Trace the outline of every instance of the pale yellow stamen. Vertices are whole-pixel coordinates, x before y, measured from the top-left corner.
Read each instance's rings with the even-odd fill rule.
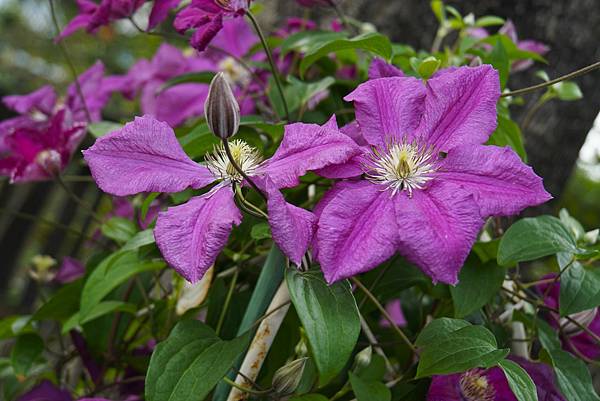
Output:
[[[224,149],[222,144],[214,147],[213,152],[205,155],[206,166],[213,174],[221,179],[239,183],[243,181],[243,178],[230,161]],[[241,140],[234,140],[229,143],[229,145],[233,158],[239,167],[249,176],[254,175],[262,160],[258,151]]]

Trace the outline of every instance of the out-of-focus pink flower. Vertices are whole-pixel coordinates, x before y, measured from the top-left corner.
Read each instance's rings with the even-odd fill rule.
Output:
[[[558,328],[562,326],[564,335],[561,339],[565,348],[572,351],[573,349],[587,357],[595,360],[600,359],[600,347],[592,336],[584,331],[577,325],[553,313],[549,315],[549,322],[553,327]],[[600,314],[597,307],[592,309],[576,313],[570,316],[574,320],[588,329],[596,335],[600,337]],[[545,296],[544,303],[552,308],[559,309],[560,289],[560,281],[556,283],[537,285],[538,291]],[[556,275],[550,275],[546,277],[552,279]]]
[[[189,30],[195,30],[190,40],[190,45],[200,51],[206,50],[206,48],[223,27],[224,20],[237,17],[243,16],[249,7],[251,0],[192,0],[191,4],[180,11],[175,18],[174,25],[175,29],[182,34]]]
[[[200,83],[185,83],[161,91],[162,86],[170,79],[183,74],[198,72],[215,72],[222,71],[234,89],[234,93],[240,102],[242,115],[254,112],[254,105],[250,95],[255,89],[252,85],[252,74],[234,58],[244,56],[258,40],[247,24],[243,19],[232,19],[226,21],[212,43],[233,56],[227,56],[220,52],[211,50],[198,55],[186,56],[177,48],[168,44],[163,44],[151,60],[141,60],[132,66],[126,76],[112,79],[119,80],[116,85],[124,95],[131,98],[139,93],[142,112],[153,116],[159,120],[164,121],[173,127],[179,126],[189,118],[202,116],[204,112],[204,103],[208,94],[208,84]]]
[[[515,25],[511,20],[507,20],[498,32],[507,36],[515,43],[520,50],[526,51],[538,54],[542,56],[549,52],[550,48],[545,44],[541,42],[533,40],[519,40]],[[528,59],[514,61],[511,67],[513,72],[517,72],[525,70],[531,67],[535,61]],[[479,27],[474,27],[467,30],[468,35],[477,39],[484,39],[488,37],[489,33],[486,29]],[[483,44],[484,48],[491,50],[492,46],[488,44]]]
[[[48,179],[59,173],[65,168],[84,135],[88,116],[93,121],[100,121],[102,109],[108,101],[111,93],[116,87],[114,81],[104,76],[104,65],[99,61],[77,78],[83,97],[83,101],[75,84],[69,86],[64,101],[59,102],[57,94],[51,86],[45,86],[29,94],[8,96],[2,99],[5,105],[20,115],[0,123],[0,175],[8,176],[13,183]]]
[[[72,397],[68,392],[57,387],[48,380],[45,380],[30,390],[19,398],[18,401],[72,401]]]
[[[400,327],[406,326],[407,322],[404,315],[401,305],[400,299],[395,299],[395,300],[388,302],[385,307],[386,311],[392,319],[394,324]],[[391,323],[384,317],[380,321],[380,327],[391,327]]]
[[[85,274],[85,267],[81,262],[76,259],[69,257],[65,257],[60,268],[58,270],[53,280],[58,283],[65,284],[76,280],[81,277]]]
[[[76,0],[79,10],[78,15],[73,18],[56,38],[57,41],[61,40],[79,30],[84,29],[89,33],[95,33],[99,27],[110,24],[111,22],[125,18],[130,18],[143,5],[146,0],[102,0],[99,4],[91,0]],[[170,10],[176,8],[179,4],[181,0],[155,0],[150,15],[148,25],[148,30],[152,29],[166,19]]]

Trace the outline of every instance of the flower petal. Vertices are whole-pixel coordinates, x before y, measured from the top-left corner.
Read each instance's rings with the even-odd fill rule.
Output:
[[[352,182],[340,182],[333,187],[334,195],[330,197],[326,196],[326,204],[320,213],[316,237],[318,260],[324,273],[326,280],[330,283],[359,274],[374,268],[394,254],[397,247],[398,228],[395,223],[394,204],[387,191],[381,191],[381,187],[364,180]]]
[[[296,123],[286,126],[283,140],[272,158],[266,161],[259,173],[267,175],[277,188],[293,187],[299,184],[299,178],[309,171],[321,169],[327,166],[346,162],[353,156],[359,153],[359,149],[353,140],[336,129],[331,129],[330,127],[313,124]]]
[[[435,181],[425,190],[413,192],[412,199],[403,192],[394,197],[396,220],[398,230],[399,252],[408,260],[413,263],[431,277],[434,282],[438,281],[450,284],[456,284],[458,280],[458,274],[484,222],[479,213],[479,208],[472,195],[459,187],[439,181]]]
[[[393,65],[388,63],[384,60],[380,58],[374,58],[369,68],[368,76],[370,80],[381,78],[392,77],[404,77],[405,75],[402,71]]]
[[[242,219],[242,215],[235,204],[233,193],[230,186],[221,186],[204,195],[192,198],[185,204],[170,208],[166,211],[159,213],[154,234],[157,245],[166,261],[182,276],[188,281],[193,283],[201,279],[206,271],[214,264],[217,257],[227,243],[231,231],[234,225],[239,225]]]
[[[352,139],[360,148],[359,153],[344,163],[336,164],[331,165],[315,171],[315,173],[326,178],[335,179],[339,179],[350,178],[359,176],[364,173],[361,165],[363,162],[363,155],[370,151],[365,140],[362,136],[361,130],[356,121],[343,126],[339,131]]]
[[[155,0],[153,4],[151,12],[149,18],[148,26],[148,30],[152,30],[154,28],[167,18],[170,10],[176,8],[179,4],[181,0]]]
[[[194,33],[191,38],[190,43],[192,47],[199,51],[204,51],[209,44],[212,40],[223,27],[223,18],[222,14],[218,14],[212,18],[206,23],[199,26]]]
[[[354,102],[357,120],[363,135],[369,144],[383,148],[390,139],[400,140],[406,136],[412,136],[420,121],[424,107],[425,89],[422,82],[412,77],[394,77],[371,80],[364,83],[343,99]]]
[[[455,148],[449,151],[437,174],[440,179],[458,184],[473,195],[480,208],[482,217],[501,215],[513,215],[517,214],[527,207],[537,205],[545,202],[552,198],[544,189],[542,179],[534,173],[532,168],[524,164],[516,153],[508,147],[485,146],[479,145],[468,145]]]
[[[3,103],[9,108],[21,114],[29,113],[35,110],[39,111],[45,114],[51,114],[56,103],[57,95],[54,89],[51,85],[45,85],[39,89],[26,95],[17,95],[7,96],[2,99]]]
[[[457,145],[470,144],[482,144],[487,140],[496,127],[496,104],[500,94],[500,85],[498,73],[491,65],[483,65],[478,67],[461,67],[447,73],[439,73],[427,82],[427,93],[424,116],[418,130],[420,136],[429,144],[434,146],[441,151],[446,151]]]
[[[282,251],[294,264],[299,265],[311,242],[316,228],[316,216],[312,213],[306,210],[286,202],[284,197],[268,178],[261,183],[256,183],[267,193],[268,199],[268,207],[269,223],[271,227],[273,239]]]
[[[95,181],[102,190],[114,195],[121,196],[136,194],[142,192],[178,192],[190,187],[195,189],[202,188],[215,180],[208,169],[192,161],[184,152],[177,140],[173,131],[166,123],[160,122],[148,116],[136,118],[122,129],[98,139],[92,147],[84,151],[84,157],[88,163]]]

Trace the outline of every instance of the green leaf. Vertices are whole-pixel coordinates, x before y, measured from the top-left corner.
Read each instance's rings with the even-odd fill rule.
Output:
[[[50,299],[39,308],[33,316],[33,320],[54,320],[63,322],[79,310],[80,299],[83,286],[83,280],[78,280],[78,281],[68,284],[59,289]]]
[[[442,337],[465,327],[470,326],[470,323],[464,320],[448,318],[440,318],[432,321],[423,329],[417,338],[415,345],[419,347],[423,347],[430,344],[438,342]]]
[[[507,51],[501,39],[497,39],[493,45],[494,46],[492,51],[489,55],[484,61],[492,65],[498,71],[500,79],[501,88],[504,89],[508,80],[509,75],[510,71],[510,59]]]
[[[480,27],[486,27],[493,26],[502,25],[506,22],[505,21],[504,19],[496,16],[485,16],[478,18],[475,23],[475,26]]]
[[[561,344],[555,331],[545,321],[537,320],[539,338],[542,345],[547,352],[553,365],[559,388],[566,399],[570,401],[598,401],[600,398],[594,389],[592,379],[589,371],[584,362],[565,351],[561,350]]]
[[[30,330],[30,324],[32,317],[28,315],[22,316],[9,316],[4,318],[0,320],[0,340],[12,338],[26,331]]]
[[[583,98],[583,94],[580,89],[578,85],[574,82],[570,81],[564,81],[556,84],[552,86],[552,90],[554,90],[557,94],[559,99],[565,101],[571,101],[578,100]]]
[[[137,231],[136,226],[132,221],[124,218],[118,217],[112,217],[100,227],[103,235],[117,242],[121,243],[125,243],[133,237]]]
[[[469,260],[462,269],[459,276],[459,284],[450,288],[454,306],[454,311],[455,317],[461,318],[467,316],[485,305],[500,289],[504,280],[505,270],[494,263],[490,263],[482,264]]]
[[[430,3],[431,8],[439,23],[443,23],[446,19],[446,16],[443,1],[439,0],[432,0]]]
[[[183,320],[177,324],[167,339],[159,344],[153,352],[147,374],[145,394],[148,401],[194,401],[203,400],[230,369],[238,357],[244,350],[248,344],[249,336],[245,335],[230,341],[222,341],[211,328],[196,320]]]
[[[499,114],[498,117],[498,126],[487,142],[488,145],[494,145],[502,147],[509,146],[517,153],[524,162],[527,162],[527,156],[523,141],[522,133],[518,124],[511,119]]]
[[[259,240],[271,238],[271,231],[270,227],[268,223],[261,222],[253,226],[251,230],[251,237],[256,240]]]
[[[391,392],[382,382],[369,381],[365,381],[358,376],[351,372],[349,372],[349,377],[352,389],[356,397],[357,401],[391,401]]]
[[[482,326],[474,326],[470,325],[448,333],[439,333],[435,342],[429,342],[423,347],[417,371],[416,378],[420,378],[433,375],[448,374],[462,372],[476,367],[487,368],[495,365],[509,354],[509,349],[499,350],[494,336],[489,330]]]
[[[550,216],[540,216],[533,218],[525,218],[518,221],[509,228],[501,239],[498,251],[498,262],[502,265],[512,265],[516,263],[533,260],[561,252],[576,253],[580,252],[573,237],[558,218]]]
[[[516,363],[510,360],[501,360],[498,365],[504,372],[510,387],[518,401],[538,401],[536,386],[526,371]]]
[[[82,318],[79,312],[77,312],[66,321],[62,329],[62,333],[65,334],[76,327],[92,321],[107,314],[118,311],[122,312],[126,312],[131,314],[135,314],[138,308],[133,304],[120,301],[104,301],[94,306],[92,310],[87,315]]]
[[[90,275],[85,284],[82,293],[80,308],[80,319],[83,321],[91,314],[103,298],[133,275],[146,271],[159,269],[165,266],[164,262],[158,261],[140,261],[136,251],[121,251],[111,255],[103,260],[98,266]]]
[[[138,249],[143,246],[149,245],[155,243],[154,233],[152,229],[147,229],[136,233],[131,239],[130,238],[120,250],[134,250]]]
[[[318,47],[325,43],[338,39],[342,39],[346,37],[345,33],[326,31],[315,31],[305,30],[289,36],[285,39],[283,41],[280,46],[282,57],[291,51],[296,51],[302,53],[306,53],[309,49]]]
[[[424,79],[427,79],[433,75],[437,70],[441,64],[440,60],[432,56],[429,56],[420,62],[420,64],[417,69],[417,73]]]
[[[87,128],[91,135],[97,138],[101,137],[109,133],[122,129],[124,125],[109,121],[102,121],[89,124]]]
[[[148,195],[144,200],[140,208],[140,217],[142,221],[145,221],[147,216],[148,211],[150,207],[154,201],[161,193],[157,192],[153,192]]]
[[[196,72],[184,74],[175,77],[170,79],[166,82],[159,88],[158,93],[160,93],[171,87],[182,84],[189,83],[195,83],[210,84],[216,73],[212,71],[204,71],[202,72]]]
[[[11,353],[11,362],[15,375],[27,377],[28,372],[36,360],[41,357],[44,347],[43,340],[36,334],[32,333],[28,333],[19,336],[16,341]]]
[[[292,302],[305,329],[320,376],[320,386],[324,385],[331,381],[344,367],[351,355],[357,341],[360,330],[360,323],[357,305],[347,281],[339,282],[330,286],[325,281],[320,273],[313,271],[302,273],[294,269],[286,270],[286,279]]]
[[[566,269],[561,276],[560,283],[560,315],[565,316],[591,309],[600,306],[600,269],[593,266],[585,267],[577,261],[573,261]]]
[[[309,50],[305,54],[300,64],[300,75],[303,76],[307,69],[319,59],[333,53],[345,50],[363,50],[382,57],[387,60],[391,59],[392,51],[392,47],[390,41],[386,36],[376,33],[371,32],[349,39],[336,39],[324,42]]]

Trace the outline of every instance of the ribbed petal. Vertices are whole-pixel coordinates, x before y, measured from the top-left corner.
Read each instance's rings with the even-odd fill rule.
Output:
[[[208,94],[208,86],[204,84],[199,84],[189,83],[174,86],[162,92],[158,93],[159,89],[162,85],[162,81],[153,81],[144,87],[140,98],[141,108],[144,113],[154,116],[157,120],[166,122],[172,127],[178,127],[190,118],[202,116],[205,101]]]
[[[484,65],[479,67],[463,67],[457,68],[447,73],[441,72],[427,82],[427,93],[424,116],[418,129],[419,136],[426,142],[441,151],[446,151],[458,145],[473,144],[482,144],[487,140],[496,127],[496,104],[500,94],[500,84],[497,70],[489,65]]]
[[[437,179],[448,181],[461,186],[473,195],[480,208],[482,217],[486,217],[498,215],[513,215],[517,214],[527,207],[537,205],[545,202],[553,197],[544,190],[542,178],[536,175],[531,167],[525,165],[514,151],[507,147],[486,146],[480,145],[467,145],[451,149],[442,163],[440,170],[436,175]]]
[[[277,151],[261,168],[260,173],[268,176],[277,188],[286,188],[293,187],[299,184],[299,178],[309,171],[321,169],[327,166],[346,162],[352,157],[359,153],[359,148],[351,138],[334,128],[330,121],[327,125],[321,126],[314,124],[295,123],[286,126],[284,137]]]
[[[259,180],[257,183],[266,193],[268,197],[268,207],[269,223],[271,227],[273,239],[285,255],[296,265],[300,265],[303,256],[306,252],[313,238],[316,227],[316,216],[312,213],[306,210],[286,202],[284,197],[269,179]]]
[[[143,192],[178,192],[190,187],[196,189],[201,188],[213,182],[214,178],[208,169],[192,161],[184,152],[177,140],[173,131],[166,123],[160,122],[149,116],[138,117],[122,129],[107,135],[97,140],[93,146],[83,152],[96,182],[103,191],[119,196],[131,195]]]
[[[169,11],[177,7],[181,0],[155,0],[149,17],[148,30],[151,30],[165,20],[168,16]]]
[[[192,37],[190,41],[191,46],[200,51],[204,51],[209,44],[212,40],[223,27],[223,17],[221,13],[209,19],[205,24],[198,26]]]
[[[397,247],[398,230],[394,213],[394,204],[388,191],[381,191],[381,187],[364,180],[352,182],[340,182],[333,187],[334,195],[326,198],[326,204],[320,212],[316,237],[318,259],[327,281],[331,283],[365,272],[374,268],[394,254]]]
[[[234,201],[234,195],[230,186],[221,186],[204,195],[190,199],[186,204],[170,208],[166,211],[159,213],[154,234],[157,245],[166,261],[182,276],[188,281],[193,283],[201,279],[205,272],[214,264],[217,257],[226,245],[233,226],[241,224],[242,216]]]
[[[425,89],[422,82],[412,77],[395,77],[371,80],[362,84],[354,91],[343,99],[354,102],[357,120],[363,135],[369,144],[382,148],[392,139],[399,141],[405,137],[411,138],[420,121],[424,109]]]
[[[414,191],[411,199],[403,192],[394,196],[396,226],[398,227],[399,253],[417,266],[435,282],[441,282],[449,284],[456,284],[458,280],[458,274],[484,222],[479,213],[479,208],[472,195],[456,186],[435,180],[426,190]]]

